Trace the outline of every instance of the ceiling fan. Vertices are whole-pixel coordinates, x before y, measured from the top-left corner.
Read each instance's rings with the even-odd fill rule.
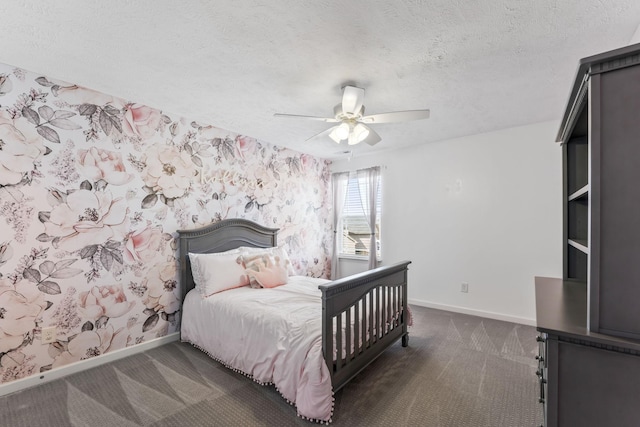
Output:
[[[368,124],[400,122],[429,118],[430,113],[429,109],[421,110],[411,110],[382,113],[365,116],[363,103],[364,95],[364,89],[348,85],[343,87],[342,102],[334,107],[334,118],[275,113],[275,117],[299,118],[323,121],[329,123],[340,123],[324,131],[311,137],[307,141],[321,137],[328,136],[337,143],[346,140],[349,145],[353,145],[363,142],[373,146],[382,139]]]

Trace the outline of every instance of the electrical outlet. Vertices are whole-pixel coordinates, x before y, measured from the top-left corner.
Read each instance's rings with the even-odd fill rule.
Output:
[[[47,344],[56,341],[57,333],[56,328],[57,327],[54,326],[50,327],[42,328],[41,335],[41,340],[42,344]]]
[[[469,291],[469,284],[465,282],[464,281],[461,285],[461,287],[460,291],[464,293],[468,293]]]

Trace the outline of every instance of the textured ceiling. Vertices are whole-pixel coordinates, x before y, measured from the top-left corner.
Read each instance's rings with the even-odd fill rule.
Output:
[[[321,122],[274,118],[277,112],[331,117],[333,106],[339,102],[343,84],[350,83],[365,88],[366,114],[398,110],[431,108],[431,119],[403,124],[374,125],[383,140],[373,148],[361,143],[353,152],[358,155],[561,118],[579,58],[626,45],[639,34],[640,0],[490,0],[484,1],[440,0],[351,0],[347,1],[241,0],[193,1],[159,0],[121,0],[9,1],[0,1],[0,61],[141,103],[208,124],[326,158],[335,158],[350,147],[327,140],[304,141],[329,126]]]

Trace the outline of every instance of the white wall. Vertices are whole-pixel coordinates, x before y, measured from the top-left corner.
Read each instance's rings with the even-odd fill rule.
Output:
[[[383,166],[382,256],[384,265],[407,259],[411,260],[409,297],[411,303],[530,324],[535,323],[534,276],[562,276],[562,193],[561,148],[554,140],[559,122],[553,121],[439,142],[348,160],[334,161],[332,171],[353,170],[376,165]],[[469,283],[469,293],[460,293],[461,282]]]

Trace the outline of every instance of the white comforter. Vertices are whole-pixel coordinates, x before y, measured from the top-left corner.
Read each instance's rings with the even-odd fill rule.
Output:
[[[189,292],[185,298],[182,313],[181,339],[198,347],[229,367],[240,371],[262,383],[273,383],[283,397],[295,405],[300,416],[312,419],[328,421],[332,417],[333,404],[331,378],[322,354],[321,311],[321,295],[318,285],[329,281],[301,276],[292,276],[287,285],[269,289],[254,289],[244,287],[221,292],[204,299],[195,291]]]

